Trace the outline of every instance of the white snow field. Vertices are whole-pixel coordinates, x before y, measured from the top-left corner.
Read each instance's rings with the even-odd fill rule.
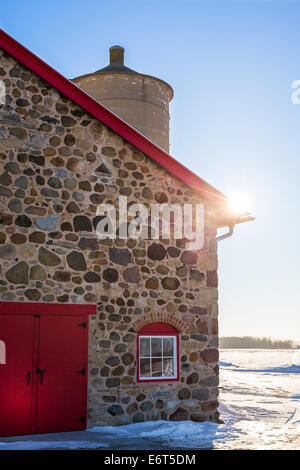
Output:
[[[98,427],[79,432],[62,433],[4,438],[0,438],[0,450],[27,449],[99,449],[112,450],[131,449],[155,450],[220,449],[300,449],[300,350],[228,350],[221,350],[220,365],[221,369],[220,386],[220,412],[225,424],[205,423],[197,423],[189,421],[176,422],[156,421],[135,424],[118,427]]]

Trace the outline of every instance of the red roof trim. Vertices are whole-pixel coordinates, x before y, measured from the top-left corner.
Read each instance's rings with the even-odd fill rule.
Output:
[[[197,192],[204,198],[209,201],[217,203],[224,203],[226,197],[220,192],[177,161],[164,151],[102,105],[69,80],[59,73],[15,40],[0,28],[0,47],[16,59],[73,101],[130,143],[187,185]]]

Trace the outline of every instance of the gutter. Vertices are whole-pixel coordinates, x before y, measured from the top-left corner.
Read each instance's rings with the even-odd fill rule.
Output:
[[[237,223],[242,223],[255,220],[255,217],[250,215],[248,215],[238,219],[235,223],[229,224],[228,225],[228,232],[224,234],[217,237],[216,236],[216,240],[217,242],[223,240],[232,236],[234,231],[234,228]]]

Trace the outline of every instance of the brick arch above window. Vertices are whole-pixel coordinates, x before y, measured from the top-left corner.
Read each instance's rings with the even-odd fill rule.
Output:
[[[137,332],[146,325],[154,323],[165,323],[170,325],[174,327],[178,332],[182,333],[186,326],[184,321],[173,314],[169,313],[151,313],[140,316],[132,325],[136,332]]]

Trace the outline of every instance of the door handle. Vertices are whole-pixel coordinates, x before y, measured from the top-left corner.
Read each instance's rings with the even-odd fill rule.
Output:
[[[41,375],[40,381],[40,385],[42,385],[44,377],[44,372],[46,372],[46,369],[42,369],[38,368],[36,369],[36,373]]]
[[[29,386],[31,382],[31,373],[29,370],[27,373],[27,385]]]

